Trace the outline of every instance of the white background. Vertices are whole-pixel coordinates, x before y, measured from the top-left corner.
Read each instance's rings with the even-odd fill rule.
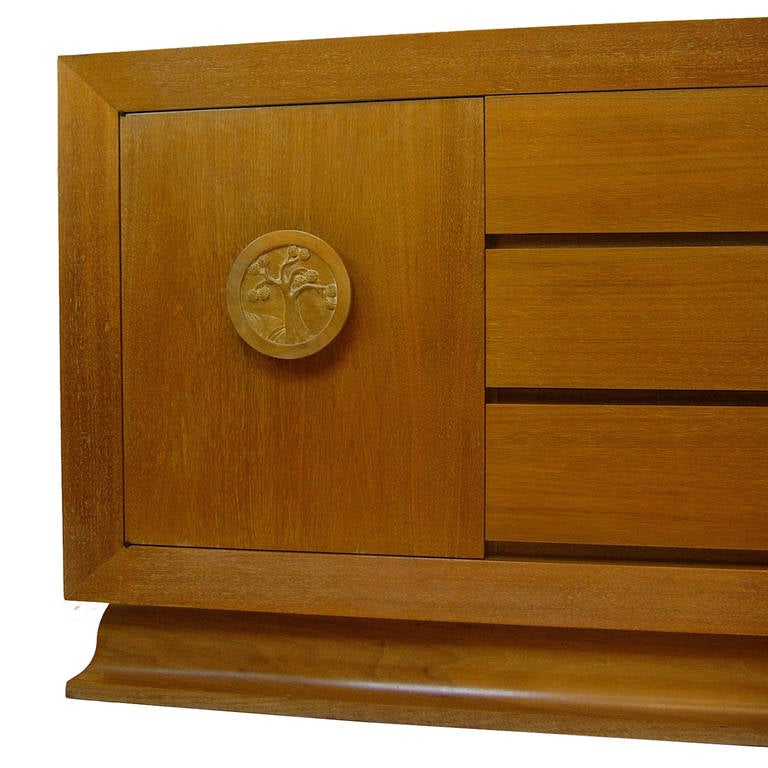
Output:
[[[766,16],[767,2],[688,2],[651,0],[607,3],[590,0],[569,4],[541,1],[524,3],[386,1],[379,4],[326,2],[170,2],[139,0],[121,3],[68,0],[58,3],[5,3],[0,19],[1,57],[0,182],[0,443],[0,518],[2,611],[0,701],[0,764],[7,766],[48,765],[276,765],[401,766],[516,765],[664,766],[688,762],[700,766],[766,766],[768,751],[749,748],[338,722],[65,700],[63,684],[89,662],[103,605],[65,603],[61,593],[60,464],[59,460],[56,139],[56,58],[59,54],[390,33],[669,19]]]

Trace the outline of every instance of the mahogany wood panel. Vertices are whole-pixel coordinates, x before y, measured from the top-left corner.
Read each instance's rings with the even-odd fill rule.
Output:
[[[69,697],[295,715],[446,725],[768,745],[768,642],[767,638],[679,636],[654,633],[604,632],[321,618],[110,606],[102,619],[95,657],[87,669],[67,684]]]
[[[482,100],[471,99],[126,115],[122,124],[123,331],[126,535],[128,542],[194,546],[453,556],[483,556],[483,314]],[[261,355],[241,341],[228,318],[224,289],[231,264],[243,247],[257,236],[278,229],[306,230],[329,242],[344,260],[352,282],[352,311],[341,335],[320,353],[299,360],[278,360]]]
[[[118,114],[64,63],[59,65],[59,103],[60,309],[61,313],[60,338],[62,476],[64,579],[69,586],[87,575],[123,543],[120,309]]]
[[[768,569],[760,566],[669,565],[610,562],[562,562],[539,559],[458,559],[411,557],[381,557],[304,553],[131,546],[120,551],[66,595],[71,599],[120,603],[306,614],[521,625],[707,633],[768,635]]]
[[[695,21],[538,28],[301,41],[73,56],[64,59],[120,112],[404,98],[446,97],[505,93],[749,85],[768,85],[768,19],[738,19],[734,20]]]
[[[678,247],[649,247],[641,248],[585,247],[488,250],[487,255],[487,385],[493,387],[768,390],[768,246]]]
[[[740,549],[768,549],[768,409],[759,407],[650,406],[487,405],[486,537],[490,540],[619,545]]]
[[[587,232],[746,231],[768,229],[768,89],[729,88],[635,92],[542,95],[488,98],[486,104],[487,230],[492,233],[553,232]]]

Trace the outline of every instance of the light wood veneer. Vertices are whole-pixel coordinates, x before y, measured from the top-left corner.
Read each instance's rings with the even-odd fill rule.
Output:
[[[487,216],[487,232],[685,232],[766,230],[768,222],[768,89],[712,89],[585,93],[488,98],[486,102]]]
[[[768,19],[746,19],[397,36],[61,57],[59,61],[62,451],[65,596],[108,603],[93,664],[67,687],[71,697],[395,721],[768,744],[768,537],[766,533],[768,179]],[[352,310],[339,338],[316,355],[294,361],[263,357],[239,338],[226,313],[226,279],[233,261],[249,242],[270,230],[313,231],[340,252],[352,281]]]
[[[654,244],[639,244],[633,247],[585,246],[492,249],[486,255],[486,384],[490,387],[583,388],[670,390],[764,390],[768,383],[768,247],[734,245],[671,247]]]
[[[565,405],[487,405],[486,536],[489,540],[746,550],[767,549],[766,502],[768,494],[768,407]]]
[[[304,617],[109,606],[102,623],[96,655],[87,669],[67,685],[69,697],[296,715],[461,726],[754,744],[768,744],[768,717],[763,703],[768,692],[768,664],[761,639],[576,630],[564,633],[545,629],[342,619],[308,619]]]
[[[384,554],[480,557],[483,553],[483,333],[482,102],[479,98],[127,115],[121,120],[123,413],[126,541],[141,544]],[[231,263],[256,234],[287,228],[314,232],[339,251],[350,274],[353,296],[351,315],[340,338],[321,352],[300,360],[276,360],[254,352],[231,328],[224,292]]]

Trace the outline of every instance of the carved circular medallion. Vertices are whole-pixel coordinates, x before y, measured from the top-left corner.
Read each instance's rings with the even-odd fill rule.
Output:
[[[296,230],[281,230],[268,233],[249,243],[233,262],[227,282],[227,304],[230,317],[239,334],[251,347],[269,356],[290,359],[308,356],[323,348],[337,336],[347,319],[351,302],[351,286],[345,266],[336,252],[329,244],[314,235]]]

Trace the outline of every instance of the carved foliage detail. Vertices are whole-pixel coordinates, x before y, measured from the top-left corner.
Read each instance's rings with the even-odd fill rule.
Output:
[[[331,268],[313,251],[303,246],[287,245],[262,253],[247,267],[241,286],[240,301],[246,320],[257,334],[271,343],[289,346],[314,340],[329,323],[336,309],[337,301],[337,284]]]

